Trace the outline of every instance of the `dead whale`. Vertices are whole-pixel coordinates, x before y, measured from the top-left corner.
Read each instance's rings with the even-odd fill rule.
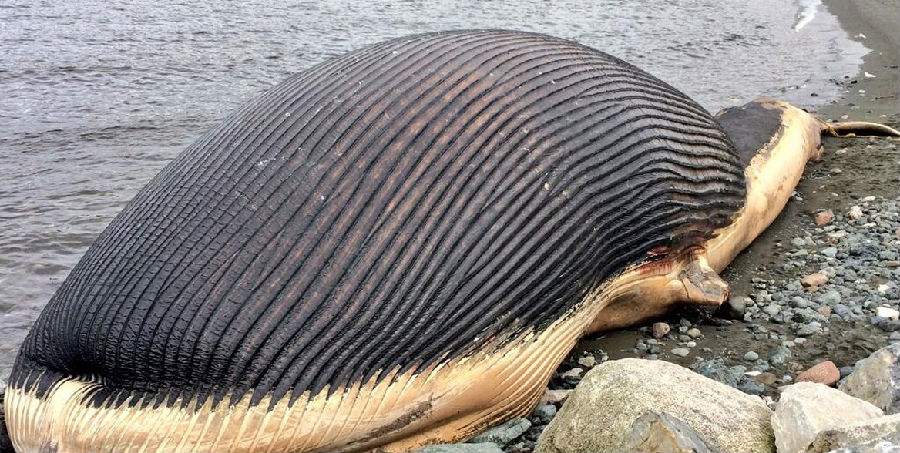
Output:
[[[98,238],[51,299],[22,346],[6,391],[6,421],[12,443],[19,452],[229,452],[404,451],[429,443],[453,441],[531,409],[556,366],[583,333],[630,324],[679,303],[721,304],[729,289],[716,274],[778,214],[807,161],[819,151],[819,133],[876,130],[876,126],[829,126],[786,104],[765,100],[714,118],[684,94],[630,64],[576,43],[538,34],[504,31],[463,31],[415,35],[377,44],[306,69],[244,106],[189,147],[146,186]]]

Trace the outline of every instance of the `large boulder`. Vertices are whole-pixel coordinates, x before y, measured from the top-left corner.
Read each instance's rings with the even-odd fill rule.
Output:
[[[774,449],[774,440],[770,425],[771,411],[759,397],[747,395],[735,389],[702,376],[680,366],[668,362],[633,359],[623,359],[608,362],[596,367],[586,375],[542,434],[535,449],[535,453],[586,453],[626,451],[631,447],[629,439],[635,421],[649,412],[665,413],[679,420],[698,434],[710,449],[733,453],[771,453]]]
[[[857,362],[855,369],[841,384],[839,388],[846,393],[869,402],[882,409],[885,413],[890,414],[900,413],[900,343],[894,343],[887,347],[877,351],[867,358]]]
[[[886,443],[896,445],[900,444],[900,414],[895,414],[854,423],[826,430],[819,433],[808,449],[808,453],[823,453],[842,448],[861,450],[868,448],[873,448]]]
[[[793,453],[804,452],[821,432],[849,424],[866,421],[882,416],[882,411],[871,404],[824,385],[810,382],[801,382],[784,388],[772,418],[772,427],[774,431],[778,453]]]

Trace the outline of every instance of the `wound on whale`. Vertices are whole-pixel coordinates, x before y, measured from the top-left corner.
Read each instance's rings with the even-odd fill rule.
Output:
[[[386,41],[324,62],[298,73],[252,100],[192,144],[145,186],[95,241],[47,305],[20,350],[6,393],[7,426],[16,451],[103,452],[144,451],[211,452],[406,451],[421,445],[462,439],[485,427],[530,411],[556,367],[583,333],[635,322],[673,301],[721,303],[728,290],[715,274],[729,259],[706,258],[708,246],[737,221],[750,196],[746,177],[750,163],[712,116],[681,92],[630,64],[574,42],[533,33],[481,30],[424,34]]]

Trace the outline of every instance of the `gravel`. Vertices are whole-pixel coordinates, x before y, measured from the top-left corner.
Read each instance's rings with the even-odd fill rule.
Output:
[[[895,233],[900,226],[900,207],[897,200],[867,197],[850,212],[835,217],[832,223],[807,229],[804,235],[792,238],[781,264],[782,270],[791,275],[809,276],[818,273],[825,277],[820,285],[802,284],[801,279],[779,280],[760,280],[754,284],[755,292],[742,300],[745,321],[766,321],[789,324],[798,336],[812,336],[824,332],[833,320],[853,321],[866,320],[887,332],[900,330],[900,324],[890,316],[875,316],[879,314],[891,314],[900,309],[900,268],[891,263],[900,256],[900,238]]]

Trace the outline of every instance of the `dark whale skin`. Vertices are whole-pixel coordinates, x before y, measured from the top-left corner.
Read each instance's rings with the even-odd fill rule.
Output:
[[[544,328],[580,302],[586,293],[632,265],[699,246],[730,220],[744,199],[743,167],[731,142],[710,115],[684,94],[630,64],[576,43],[539,34],[490,30],[421,34],[377,44],[316,65],[286,80],[244,106],[190,146],[145,186],[95,241],[47,305],[22,346],[10,380],[11,387],[31,389],[40,396],[63,377],[101,383],[89,396],[91,404],[172,404],[177,399],[218,402],[251,394],[257,403],[267,394],[276,401],[385,375],[389,369],[415,370],[477,352],[487,340]]]
[[[730,107],[719,112],[715,117],[717,122],[731,139],[743,165],[748,167],[753,157],[768,144],[780,136],[782,125],[782,111],[774,108],[766,108],[763,104],[756,102],[751,102],[741,106]]]

